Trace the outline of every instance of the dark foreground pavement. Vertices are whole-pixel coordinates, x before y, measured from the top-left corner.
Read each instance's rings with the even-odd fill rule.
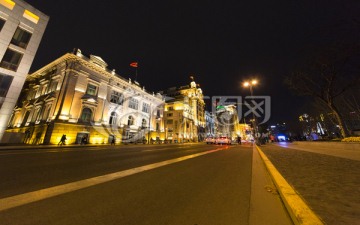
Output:
[[[312,147],[311,149],[300,148],[295,144],[290,144],[285,146],[276,144],[268,144],[259,147],[286,180],[290,184],[309,206],[321,219],[327,225],[360,225],[360,163],[359,159],[360,149],[357,151],[352,151],[352,157],[347,150],[346,155],[344,150],[331,148]],[[342,151],[344,152],[344,157],[341,157]]]
[[[251,177],[251,195],[249,209],[249,225],[289,225],[293,224],[278,194],[269,174],[266,169],[257,151],[250,146],[247,147],[243,146],[231,146],[233,153],[239,152],[247,152],[252,154],[252,168],[250,169]],[[56,147],[58,146],[10,146],[1,148],[6,152],[5,148],[14,150],[33,149],[42,148],[46,149],[50,148],[54,151],[62,151]],[[241,190],[231,187],[231,190],[238,195]],[[145,148],[150,145],[128,146],[130,148],[138,148],[141,146]],[[92,145],[94,146],[89,145],[88,149],[94,149],[99,146]],[[242,162],[238,160],[232,160],[233,163],[238,164]],[[240,176],[242,181],[245,178],[238,174],[234,174],[232,175]],[[250,187],[250,178],[246,185]],[[60,195],[57,198],[61,198],[68,195]],[[225,168],[229,168],[229,164],[226,164]],[[33,205],[26,205],[23,207],[30,207]],[[69,148],[78,146],[65,146]],[[74,195],[75,193],[70,192],[69,195]],[[119,180],[115,182],[123,182],[123,180]],[[239,211],[239,214],[243,214],[244,212]],[[24,215],[29,212],[25,210]],[[109,185],[113,182],[109,183],[103,185]],[[99,187],[95,186],[91,190]],[[54,198],[48,200],[51,201],[56,198]],[[219,188],[219,192],[223,189]],[[164,167],[162,170],[166,171]],[[228,172],[235,172],[232,170]],[[246,224],[247,220],[243,222]],[[227,225],[231,223],[224,223]],[[11,154],[17,154],[12,152]],[[149,224],[155,224],[154,222]]]

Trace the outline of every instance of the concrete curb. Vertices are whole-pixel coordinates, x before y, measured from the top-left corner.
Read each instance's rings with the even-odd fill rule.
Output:
[[[299,225],[324,225],[320,218],[315,214],[305,202],[288,183],[271,162],[258,146],[256,146],[256,150],[257,149],[263,161],[279,192],[280,196],[283,201],[286,208],[294,224]]]

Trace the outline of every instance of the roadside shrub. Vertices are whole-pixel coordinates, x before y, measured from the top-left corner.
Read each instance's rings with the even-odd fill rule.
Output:
[[[360,142],[360,137],[348,137],[343,139],[342,138],[342,142]]]

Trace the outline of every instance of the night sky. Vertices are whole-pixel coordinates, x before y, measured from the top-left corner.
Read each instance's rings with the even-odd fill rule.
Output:
[[[305,0],[301,1],[285,0],[270,1],[260,0],[247,1],[235,0],[214,1],[210,0],[182,0],[162,1],[158,0],[106,1],[88,1],[83,0],[67,1],[52,1],[28,0],[27,2],[50,17],[49,22],[30,71],[33,72],[75,48],[81,49],[83,54],[99,56],[108,63],[110,69],[115,69],[116,73],[126,78],[135,78],[135,71],[128,65],[135,60],[139,62],[137,81],[148,90],[157,92],[174,86],[178,87],[189,83],[191,74],[199,84],[205,96],[233,95],[248,96],[250,91],[241,86],[242,81],[251,78],[257,78],[260,83],[254,89],[254,95],[266,95],[272,98],[272,112],[271,121],[275,122],[297,120],[307,100],[292,93],[283,84],[283,79],[312,55],[322,45],[351,36],[360,29],[353,21],[359,21],[360,8],[359,1],[345,0]]]

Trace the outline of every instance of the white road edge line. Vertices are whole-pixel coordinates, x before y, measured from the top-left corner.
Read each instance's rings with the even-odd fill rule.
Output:
[[[0,211],[9,209],[30,203],[38,201],[66,193],[92,186],[110,181],[131,175],[160,167],[193,158],[225,149],[227,149],[222,147],[204,152],[181,157],[147,165],[134,168],[126,170],[99,176],[65,184],[30,192],[0,199]]]

